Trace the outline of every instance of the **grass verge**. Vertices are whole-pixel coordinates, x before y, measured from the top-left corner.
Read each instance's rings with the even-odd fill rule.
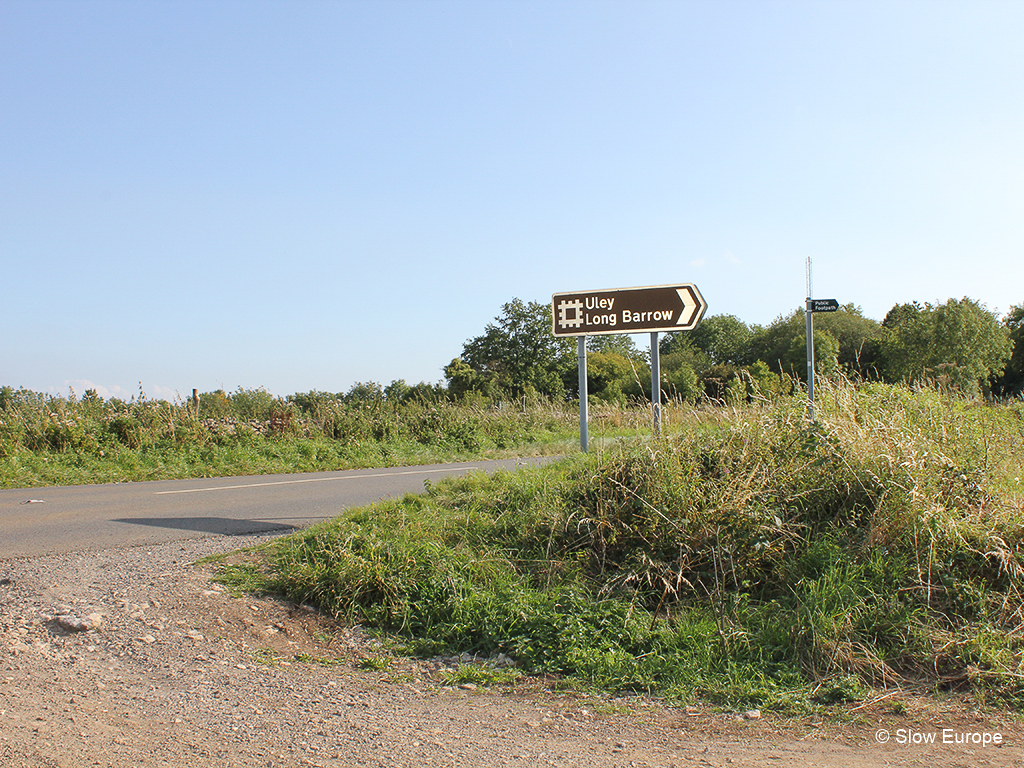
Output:
[[[533,470],[443,481],[422,494],[351,511],[327,523],[276,541],[260,554],[260,588],[396,635],[412,654],[508,654],[523,672],[552,673],[609,691],[652,693],[677,701],[700,699],[726,706],[792,710],[863,697],[873,690],[906,685],[971,691],[978,700],[1019,704],[1024,690],[1024,572],[1020,560],[1024,521],[1019,479],[1024,460],[1024,410],[1020,405],[989,407],[934,392],[845,383],[820,388],[818,423],[808,424],[798,399],[707,413],[659,441],[633,441]],[[248,586],[252,587],[253,570],[242,570]]]
[[[538,399],[499,404],[483,400],[454,402],[442,399],[395,402],[384,399],[349,401],[318,392],[282,400],[259,390],[241,390],[198,409],[191,404],[148,400],[142,395],[130,402],[89,397],[58,397],[0,387],[0,487],[7,488],[321,471],[565,453],[578,445],[578,413],[570,403],[553,403]],[[595,439],[638,435],[650,429],[650,408],[597,405],[592,410],[591,428]]]

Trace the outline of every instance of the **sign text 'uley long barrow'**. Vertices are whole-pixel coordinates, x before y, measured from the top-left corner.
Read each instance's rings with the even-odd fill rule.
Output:
[[[700,321],[707,306],[696,286],[692,284],[673,285],[578,292],[555,293],[552,298],[554,336],[570,336],[692,330]]]

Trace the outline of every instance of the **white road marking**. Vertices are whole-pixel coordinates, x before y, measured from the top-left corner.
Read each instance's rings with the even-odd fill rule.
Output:
[[[349,475],[338,477],[315,478],[236,485],[207,488],[199,488],[175,490],[157,492],[153,495],[162,495],[207,492],[234,489],[239,489],[282,485],[333,481],[406,475],[452,472],[480,469],[476,466],[428,470],[414,470],[371,474]]]

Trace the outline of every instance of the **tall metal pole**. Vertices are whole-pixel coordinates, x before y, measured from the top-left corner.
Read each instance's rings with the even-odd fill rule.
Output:
[[[658,340],[659,332],[651,332],[651,351],[650,355],[651,365],[651,393],[653,416],[653,434],[655,438],[660,437],[661,427],[661,398],[660,375],[660,362]]]
[[[808,419],[813,422],[815,418],[814,393],[814,352],[813,329],[813,306],[812,267],[811,258],[807,256],[806,267],[807,296],[805,306],[806,346],[808,399]]]
[[[588,403],[587,370],[586,336],[579,336],[578,341],[579,399],[580,405],[580,441],[582,453],[588,452],[589,439],[588,430]]]
[[[813,329],[813,302],[810,296],[806,300],[805,312],[806,326],[807,372],[808,406],[808,419],[813,422],[815,418],[814,371],[814,352]]]

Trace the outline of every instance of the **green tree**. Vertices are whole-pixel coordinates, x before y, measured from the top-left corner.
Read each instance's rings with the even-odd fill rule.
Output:
[[[705,395],[710,399],[734,405],[746,396],[747,390],[742,368],[731,364],[719,364],[708,369],[701,378]]]
[[[240,387],[229,396],[231,408],[236,416],[247,419],[268,419],[275,409],[279,409],[284,402],[270,393],[264,388],[248,389]]]
[[[484,377],[461,358],[454,358],[444,369],[449,394],[456,399],[461,399],[471,392],[481,392],[484,388]]]
[[[886,377],[893,381],[912,382],[930,380],[969,392],[977,392],[1001,374],[1011,357],[1012,346],[1010,329],[1000,323],[992,312],[974,300],[964,297],[936,305],[918,303],[897,305],[888,313],[882,325],[885,330],[880,348],[879,365]]]
[[[873,377],[883,332],[878,322],[863,316],[861,308],[848,303],[835,312],[815,313],[814,319],[816,369],[821,370],[840,369],[848,374],[869,378]],[[748,360],[763,360],[774,370],[806,379],[806,327],[805,310],[801,308],[784,317],[779,317],[765,328],[755,327]]]
[[[684,360],[668,369],[662,366],[662,376],[669,396],[687,402],[695,402],[702,394],[701,383],[696,373],[691,365]]]
[[[841,307],[837,312],[814,313],[814,328],[828,333],[838,345],[835,355],[836,364],[846,373],[864,378],[874,378],[882,334],[881,325],[878,321],[864,316],[861,308],[851,303]],[[816,354],[818,349],[816,336]]]
[[[634,372],[634,365],[621,353],[611,351],[609,352],[596,352],[588,354],[587,367],[587,378],[588,394],[607,402],[624,402],[629,396],[637,393]]]
[[[735,365],[743,365],[748,362],[754,335],[754,331],[734,315],[716,315],[704,319],[696,328],[686,334],[691,345],[706,354],[712,365],[730,364]]]
[[[587,337],[588,363],[588,393],[608,402],[623,402],[629,398],[643,396],[649,388],[650,372],[648,353],[637,348],[632,338],[628,335],[608,334]],[[578,390],[578,371],[575,365],[567,373],[566,390],[572,392]]]
[[[357,382],[353,384],[343,397],[344,402],[352,404],[363,404],[374,403],[385,399],[384,387],[377,382],[369,381],[367,382]]]
[[[885,378],[890,381],[904,381],[911,380],[924,370],[931,345],[931,336],[930,307],[914,302],[894,305],[887,314],[882,323],[883,333],[878,363]]]
[[[815,328],[813,333],[814,343],[814,354],[815,372],[826,375],[834,373],[839,369],[838,358],[840,347],[839,342],[827,331]],[[803,335],[793,337],[788,351],[784,359],[785,368],[793,371],[802,370],[806,379],[807,358],[806,329]]]
[[[780,316],[767,326],[754,328],[750,356],[755,359],[764,360],[773,370],[804,378],[806,367],[805,363],[794,367],[788,362],[795,339],[805,336],[806,332],[803,309],[799,309],[784,317]]]
[[[616,353],[629,360],[637,361],[645,359],[645,353],[637,348],[631,336],[622,334],[609,334],[605,335],[587,336],[587,352],[611,352]]]
[[[207,418],[220,418],[228,416],[232,413],[232,405],[231,401],[222,388],[214,391],[200,394],[199,405],[199,412],[202,417]]]
[[[745,376],[750,394],[762,397],[769,397],[773,395],[788,392],[783,377],[776,373],[763,361],[758,360],[745,368]]]
[[[1024,392],[1024,304],[1012,306],[1009,313],[1003,320],[1003,325],[1013,346],[1010,358],[1001,376],[996,379],[993,387],[997,394],[1004,396],[1021,396]]]
[[[659,343],[659,352],[662,372],[667,372],[686,363],[699,377],[714,364],[708,354],[693,343],[689,333],[681,332],[666,335]]]
[[[460,360],[478,375],[475,379],[462,376],[462,384],[472,384],[474,389],[515,397],[534,392],[553,397],[563,397],[567,391],[564,382],[567,372],[576,367],[575,343],[572,339],[557,338],[552,335],[551,305],[534,302],[527,303],[517,298],[503,305],[501,315],[487,325],[483,334],[465,342]],[[447,376],[451,365],[445,370]]]

